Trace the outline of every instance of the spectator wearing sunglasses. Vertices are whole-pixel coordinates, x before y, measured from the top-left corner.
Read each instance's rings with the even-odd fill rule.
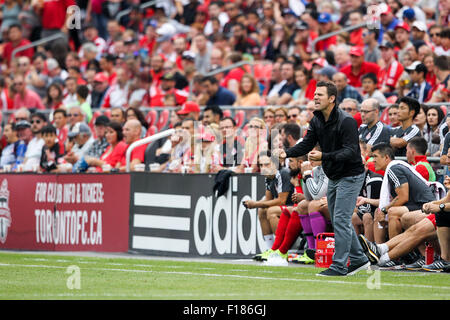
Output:
[[[43,128],[47,125],[47,119],[45,114],[37,112],[31,115],[30,127],[32,134],[32,139],[28,142],[24,160],[23,163],[25,171],[29,171],[33,170],[34,166],[38,166],[40,164],[42,149],[44,145],[44,141],[41,136],[41,132]]]

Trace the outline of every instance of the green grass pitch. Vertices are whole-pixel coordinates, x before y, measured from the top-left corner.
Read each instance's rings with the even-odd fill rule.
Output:
[[[316,273],[322,269],[307,266],[269,267],[247,261],[228,263],[205,262],[170,259],[83,256],[63,254],[21,253],[2,251],[0,255],[0,300],[16,299],[21,300],[102,299],[121,299],[196,300],[294,300],[312,299],[349,300],[392,300],[399,299],[406,300],[415,299],[448,300],[450,296],[450,274],[439,273],[384,271],[363,271],[353,276],[343,277],[317,277]]]

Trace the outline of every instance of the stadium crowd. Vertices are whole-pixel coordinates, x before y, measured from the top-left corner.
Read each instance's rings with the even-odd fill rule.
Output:
[[[231,1],[158,0],[148,7],[135,0],[89,0],[21,1],[3,0],[1,6],[1,40],[0,101],[2,109],[2,128],[0,169],[4,172],[117,172],[126,170],[126,151],[133,142],[167,128],[175,129],[169,138],[135,148],[131,154],[130,170],[175,173],[216,173],[225,169],[238,173],[259,172],[267,176],[265,200],[247,202],[248,208],[257,208],[268,250],[255,258],[261,261],[280,256],[285,262],[287,251],[303,229],[310,250],[296,260],[301,263],[312,263],[317,234],[331,229],[326,197],[327,179],[319,161],[308,161],[307,157],[291,158],[281,162],[270,152],[293,147],[306,136],[316,108],[315,94],[318,83],[331,82],[336,87],[335,104],[353,117],[359,128],[360,148],[367,174],[352,222],[372,263],[393,267],[405,266],[411,269],[444,270],[450,263],[448,221],[445,192],[450,183],[446,175],[450,137],[447,110],[450,94],[450,0],[414,0],[344,0],[340,1],[276,0]],[[424,265],[425,240],[435,247],[436,257],[434,264]],[[35,46],[26,45],[49,36],[55,36],[54,40]],[[427,156],[440,157],[440,164],[427,162]],[[406,161],[398,162],[394,157],[406,157]],[[331,37],[320,37],[339,30]]]

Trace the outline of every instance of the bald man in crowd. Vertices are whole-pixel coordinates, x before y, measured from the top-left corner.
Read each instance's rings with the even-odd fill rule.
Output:
[[[137,141],[140,140],[142,127],[141,123],[135,119],[130,120],[126,121],[123,127],[123,131],[124,139],[128,146]],[[137,164],[145,163],[145,151],[147,147],[147,144],[144,144],[133,149],[130,159],[130,170],[134,171]],[[121,161],[121,166],[120,171],[126,171],[126,153]]]

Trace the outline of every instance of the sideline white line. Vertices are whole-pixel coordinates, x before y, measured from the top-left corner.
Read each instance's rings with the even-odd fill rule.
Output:
[[[353,282],[333,280],[309,279],[285,278],[254,276],[235,275],[225,274],[201,273],[190,272],[174,271],[164,271],[142,270],[121,269],[113,268],[83,268],[89,270],[112,271],[138,273],[148,273],[171,274],[186,275],[199,276],[214,277],[235,278],[239,279],[262,280],[286,281],[301,282],[324,283],[337,284],[366,285],[366,282]],[[442,290],[450,290],[450,287],[442,286],[422,285],[394,283],[383,283],[380,286],[403,287]],[[0,266],[9,267],[24,267],[43,268],[66,269],[68,268],[64,266],[33,265],[15,264],[8,264],[0,263]]]

